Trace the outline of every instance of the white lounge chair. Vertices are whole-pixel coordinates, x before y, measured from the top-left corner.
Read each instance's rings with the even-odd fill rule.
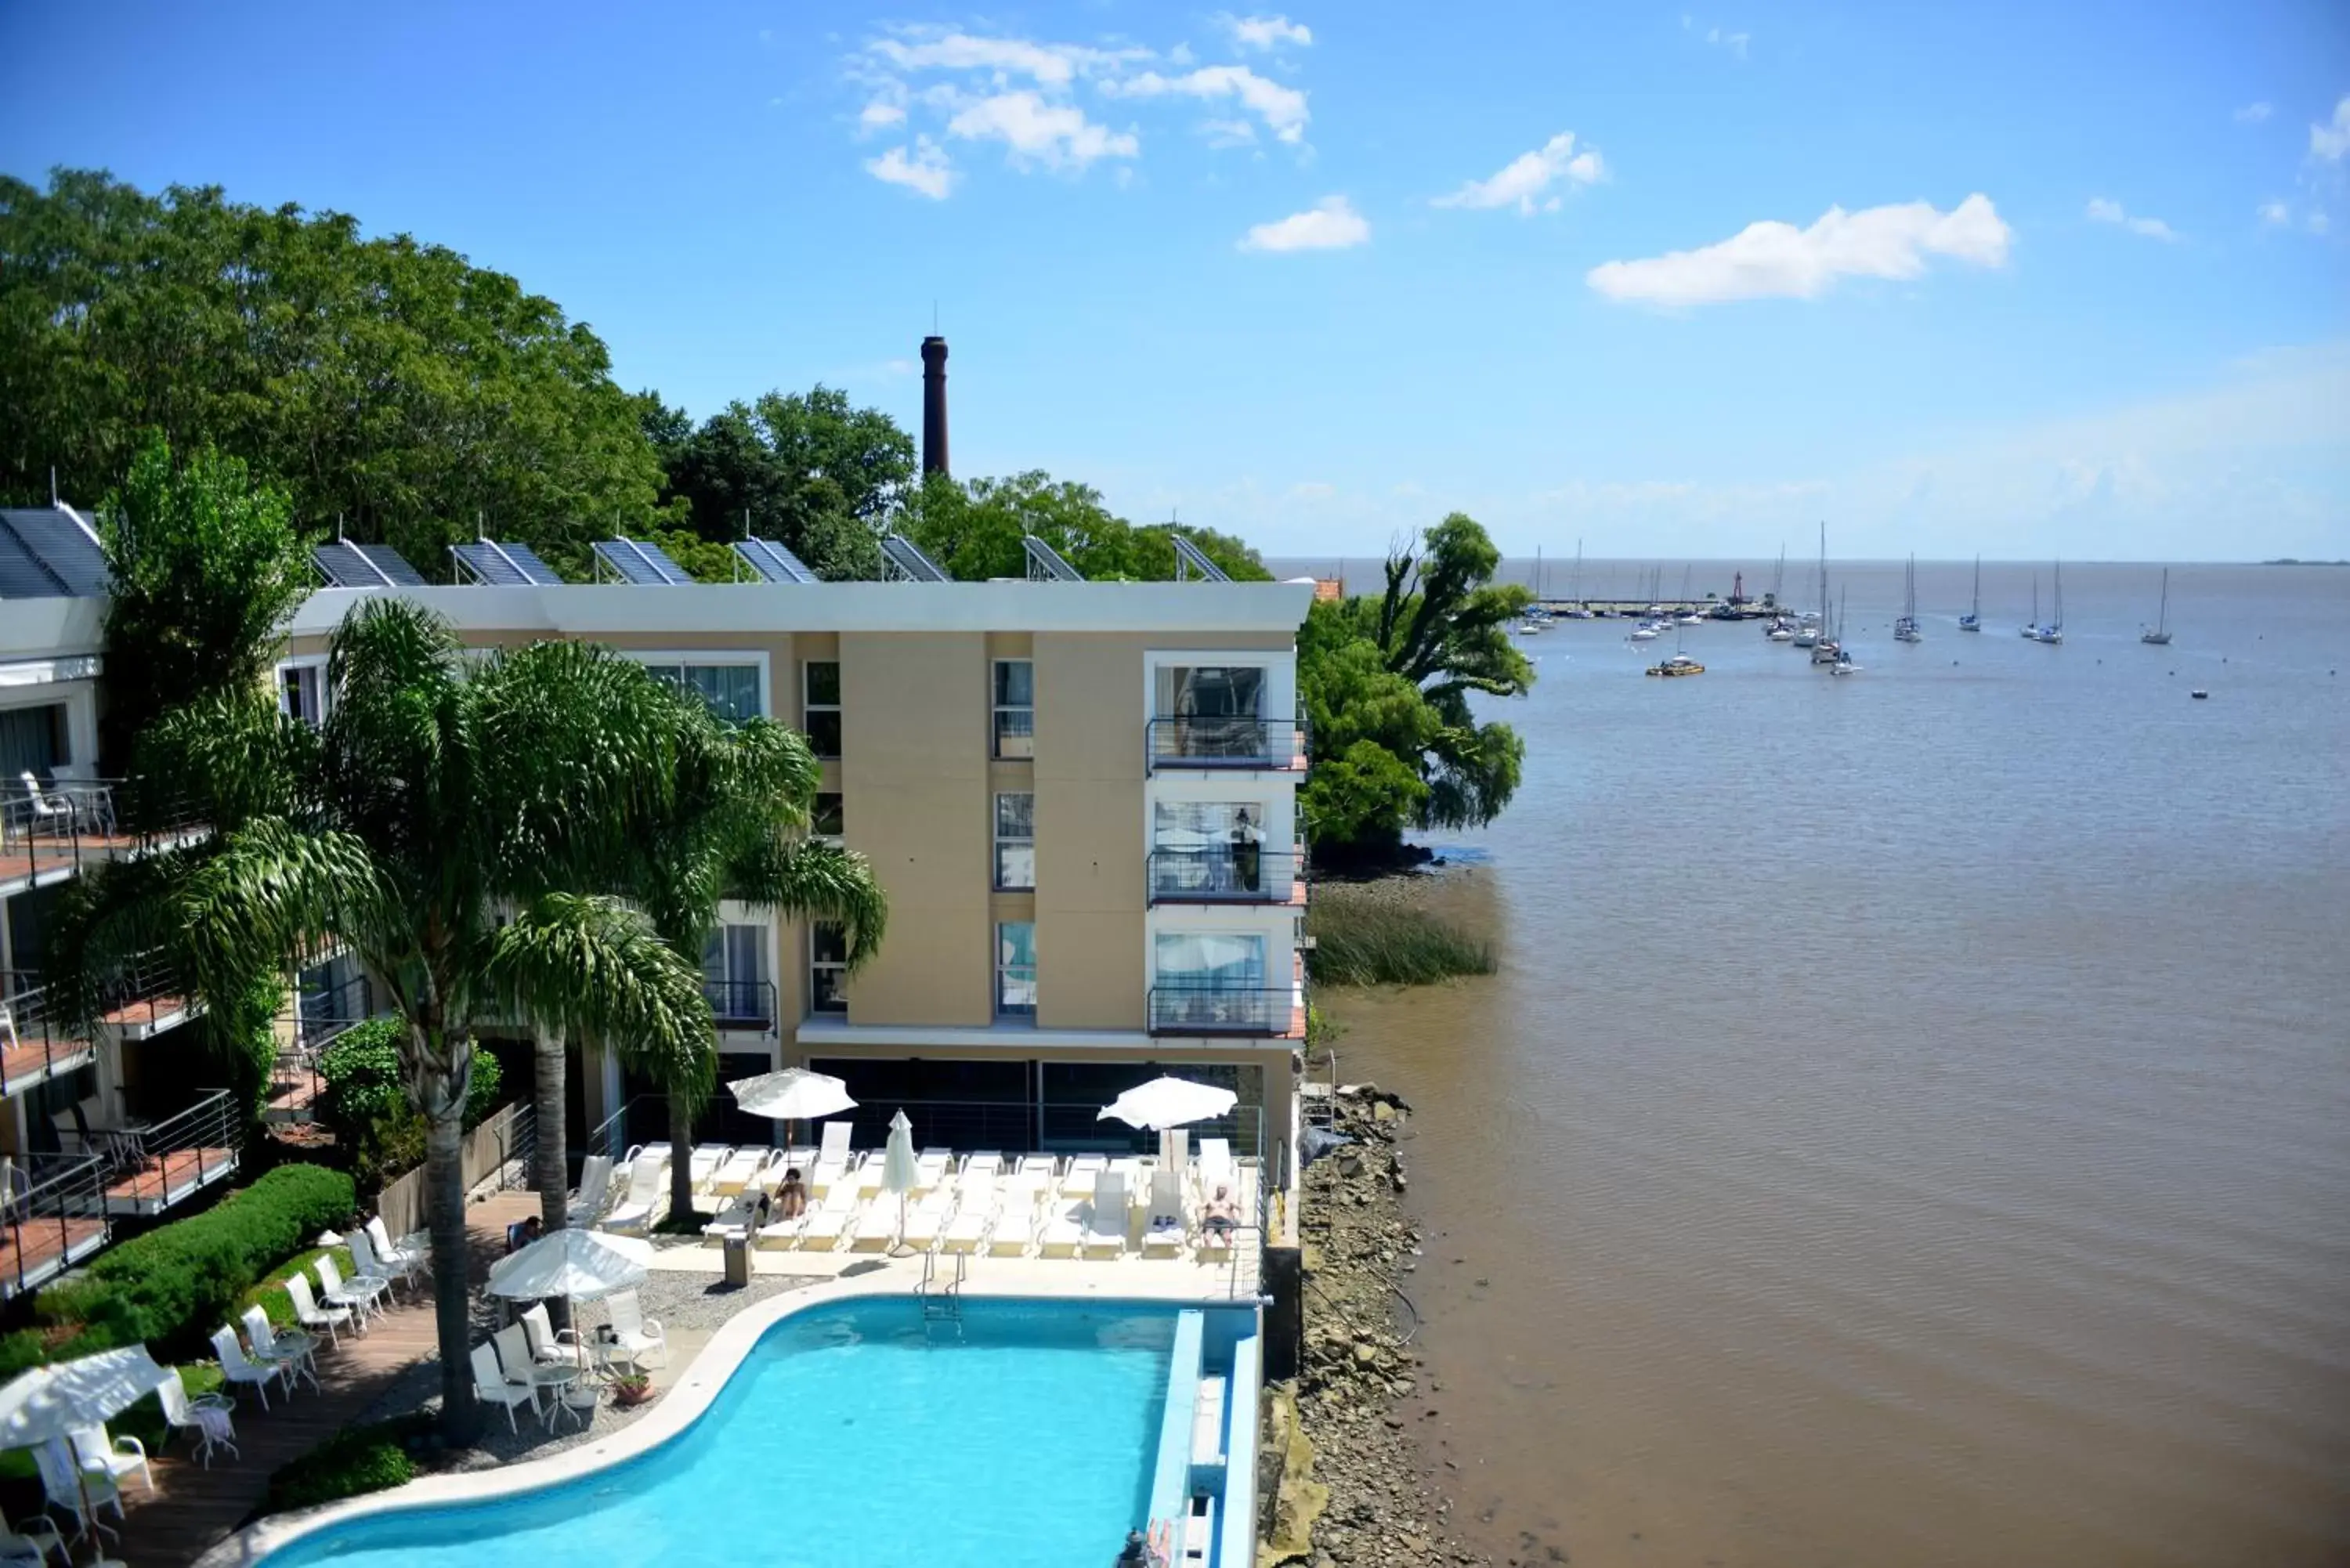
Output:
[[[1221,1184],[1237,1190],[1237,1177],[1229,1140],[1224,1138],[1204,1138],[1201,1140],[1198,1158],[1194,1167],[1197,1189],[1203,1194],[1212,1193],[1216,1186]]]
[[[962,1195],[953,1214],[941,1231],[940,1249],[949,1254],[976,1254],[981,1251],[999,1216],[998,1200],[991,1186],[988,1190],[965,1189]]]
[[[701,1228],[706,1244],[718,1244],[730,1238],[748,1236],[754,1228],[757,1217],[757,1194],[746,1190],[737,1192],[728,1199],[724,1207]]]
[[[1081,1255],[1089,1260],[1113,1260],[1122,1256],[1126,1249],[1128,1225],[1128,1206],[1125,1177],[1117,1171],[1104,1171],[1097,1179],[1093,1199],[1088,1210]]]
[[[95,1515],[99,1508],[111,1508],[120,1521],[125,1516],[118,1486],[109,1470],[81,1468],[62,1439],[52,1439],[33,1449],[48,1506],[71,1517],[79,1532],[100,1531],[111,1535],[118,1532],[99,1522]]]
[[[328,1332],[331,1345],[338,1348],[338,1328],[352,1324],[353,1309],[344,1304],[321,1306],[314,1297],[307,1276],[298,1272],[288,1277],[285,1287],[298,1324],[306,1332]],[[267,1359],[277,1359],[272,1349],[263,1346],[256,1338],[256,1352]],[[248,1316],[248,1334],[253,1333]]]
[[[196,1434],[196,1456],[207,1469],[214,1448],[224,1448],[235,1458],[238,1452],[234,1438],[232,1401],[218,1394],[189,1395],[178,1369],[174,1366],[156,1389],[168,1428],[192,1430]]]
[[[503,1406],[508,1417],[510,1431],[519,1433],[514,1414],[515,1407],[527,1404],[538,1414],[536,1386],[516,1384],[507,1380],[491,1345],[485,1342],[473,1347],[470,1354],[476,1397],[486,1403]]]
[[[1038,1255],[1046,1258],[1075,1258],[1079,1256],[1086,1234],[1085,1218],[1089,1210],[1087,1202],[1056,1199],[1051,1206],[1037,1237]]]
[[[363,1227],[348,1233],[346,1240],[353,1257],[354,1282],[382,1283],[384,1299],[390,1300],[405,1275],[405,1271],[380,1259],[377,1254],[369,1232]]]
[[[143,1444],[130,1436],[113,1437],[103,1423],[71,1432],[69,1438],[76,1459],[85,1470],[104,1470],[119,1486],[126,1478],[136,1475],[151,1495],[155,1491]]]
[[[860,1160],[850,1146],[854,1127],[847,1121],[827,1121],[822,1125],[821,1143],[810,1170],[808,1184],[812,1194],[822,1197],[846,1174],[854,1171]]]
[[[787,1218],[775,1214],[755,1232],[754,1245],[771,1250],[786,1250],[798,1245],[810,1211],[804,1210],[799,1216]]]
[[[629,1161],[627,1187],[618,1205],[603,1218],[599,1229],[617,1232],[638,1232],[648,1231],[668,1212],[669,1196],[667,1157],[647,1148],[635,1154]]]
[[[607,1156],[588,1156],[583,1165],[579,1186],[567,1200],[567,1220],[573,1228],[591,1226],[600,1215],[608,1198],[614,1162]]]
[[[211,1339],[226,1384],[233,1388],[240,1386],[254,1387],[265,1411],[269,1407],[265,1390],[271,1383],[279,1381],[286,1375],[281,1366],[256,1364],[247,1358],[232,1328],[224,1326],[212,1335]]]
[[[1180,1258],[1187,1240],[1181,1195],[1181,1179],[1172,1168],[1162,1168],[1152,1172],[1149,1189],[1150,1194],[1141,1250],[1144,1258],[1163,1259]]]
[[[315,1262],[323,1300],[328,1307],[346,1307],[351,1309],[354,1332],[364,1336],[369,1314],[380,1311],[380,1298],[389,1289],[387,1281],[362,1277],[345,1280],[330,1251],[321,1253]]]
[[[951,1152],[944,1150],[933,1150],[921,1153],[917,1159],[917,1179],[912,1192],[918,1196],[935,1190],[944,1182],[952,1161]]]
[[[941,1232],[954,1213],[955,1199],[941,1189],[910,1208],[901,1232],[903,1243],[920,1251],[929,1251],[939,1243]]]
[[[850,1251],[878,1251],[887,1250],[899,1237],[899,1200],[893,1195],[869,1202],[856,1221],[851,1237]]]
[[[308,1378],[315,1392],[321,1388],[316,1373],[315,1339],[299,1340],[281,1334],[261,1305],[246,1307],[239,1317],[256,1363],[279,1369],[288,1396],[298,1390],[298,1379]]]
[[[363,1228],[372,1246],[379,1264],[398,1272],[402,1278],[411,1283],[426,1271],[430,1258],[422,1247],[402,1247],[394,1242],[380,1215],[369,1218]]]
[[[1004,1169],[1003,1157],[997,1151],[976,1151],[965,1157],[959,1174],[969,1175],[1000,1175]]]
[[[994,1216],[987,1226],[985,1252],[990,1257],[1016,1257],[1025,1255],[1036,1238],[1037,1210],[1033,1201],[1014,1201],[1013,1195],[1007,1195],[1002,1201]]]
[[[0,1564],[7,1568],[45,1568],[53,1551],[61,1563],[70,1568],[71,1559],[68,1545],[54,1523],[44,1515],[35,1515],[20,1527],[12,1525],[0,1517]]]
[[[658,1354],[660,1365],[667,1366],[667,1348],[665,1332],[660,1321],[642,1317],[639,1293],[632,1290],[614,1294],[607,1300],[613,1345],[637,1366],[644,1366],[648,1354]]]
[[[1020,1157],[1014,1167],[1014,1174],[1023,1179],[1040,1179],[1043,1185],[1049,1186],[1057,1177],[1058,1162],[1055,1157],[1043,1154],[1029,1154]]]
[[[834,1184],[821,1202],[808,1211],[800,1236],[800,1246],[803,1251],[827,1251],[836,1250],[842,1236],[854,1222],[860,1197],[855,1186],[843,1182]]]
[[[1063,1197],[1073,1199],[1088,1199],[1094,1194],[1096,1179],[1108,1168],[1107,1156],[1099,1154],[1081,1154],[1072,1158],[1061,1179],[1059,1189]]]
[[[713,1196],[732,1197],[743,1192],[763,1167],[774,1150],[747,1145],[734,1147],[712,1175],[710,1185]]]
[[[720,1171],[733,1154],[733,1146],[716,1145],[700,1145],[693,1149],[690,1157],[690,1183],[696,1193],[708,1193]]]

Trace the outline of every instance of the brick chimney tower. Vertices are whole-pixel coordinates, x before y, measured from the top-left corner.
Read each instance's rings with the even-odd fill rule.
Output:
[[[924,381],[921,468],[925,477],[933,474],[950,474],[946,393],[946,364],[949,349],[944,337],[934,334],[924,338],[920,347]]]

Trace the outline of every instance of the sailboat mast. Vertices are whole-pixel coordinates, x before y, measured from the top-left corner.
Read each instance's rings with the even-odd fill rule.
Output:
[[[1978,620],[1980,617],[1980,556],[1975,559],[1973,592],[1971,612]]]
[[[2167,566],[2163,571],[2160,600],[2158,608],[2158,631],[2167,630],[2168,572]]]

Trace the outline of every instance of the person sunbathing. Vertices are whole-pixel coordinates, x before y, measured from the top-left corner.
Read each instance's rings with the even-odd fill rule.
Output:
[[[784,1179],[776,1193],[777,1210],[781,1218],[786,1220],[799,1219],[806,1213],[807,1203],[807,1191],[800,1171],[796,1167],[787,1169]]]
[[[1230,1196],[1227,1186],[1220,1184],[1203,1209],[1203,1231],[1225,1240],[1231,1239],[1237,1226],[1237,1205]]]

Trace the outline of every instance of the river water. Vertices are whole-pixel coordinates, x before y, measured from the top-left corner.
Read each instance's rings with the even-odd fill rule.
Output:
[[[1413,1286],[1432,1377],[1409,1413],[1471,1541],[1528,1562],[1622,1564],[2337,1565],[2350,1562],[2350,569],[2187,566],[2172,571],[2169,649],[2137,642],[2157,605],[2153,567],[2068,567],[2064,647],[2022,642],[2034,567],[1984,567],[1985,633],[1960,634],[1970,566],[1919,567],[1925,643],[1895,644],[1899,566],[1841,567],[1862,675],[1832,680],[1748,624],[1688,628],[1703,677],[1667,682],[1639,673],[1670,641],[1627,647],[1623,622],[1568,623],[1529,641],[1539,686],[1503,710],[1528,741],[1523,787],[1501,822],[1451,844],[1462,866],[1434,897],[1496,936],[1494,978],[1397,993],[1326,992],[1347,1078],[1378,1080],[1415,1103],[1409,1148],[1428,1252]],[[1633,584],[1635,566],[1590,563],[1586,585]],[[1694,587],[1728,591],[1730,568],[1700,566]]]

